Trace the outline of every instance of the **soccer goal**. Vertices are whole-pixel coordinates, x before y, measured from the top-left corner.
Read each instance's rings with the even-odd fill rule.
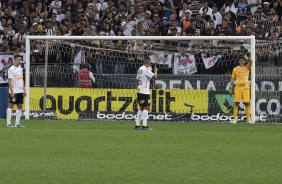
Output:
[[[143,59],[147,57],[151,59],[152,65],[159,68],[157,81],[151,81],[151,107],[149,121],[212,122],[228,122],[233,119],[232,111],[234,103],[234,96],[228,93],[232,69],[237,65],[240,57],[251,56],[253,62],[250,75],[251,91],[251,121],[267,121],[262,110],[257,109],[256,102],[260,99],[256,99],[255,48],[255,36],[214,36],[196,36],[192,37],[186,36],[169,36],[163,37],[157,36],[153,37],[123,36],[108,37],[104,36],[26,36],[26,86],[27,94],[25,102],[25,119],[69,119],[92,120],[134,120],[138,109],[136,91],[136,71],[142,65]],[[77,74],[84,62],[89,64],[88,70],[92,71],[96,82],[92,84],[93,88],[79,88]],[[238,121],[246,121],[244,105],[240,103]]]

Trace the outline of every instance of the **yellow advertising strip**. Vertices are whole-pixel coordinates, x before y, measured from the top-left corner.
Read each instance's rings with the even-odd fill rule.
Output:
[[[78,112],[85,111],[132,112],[138,109],[137,101],[136,89],[102,89],[64,88],[47,88],[46,110],[55,110],[59,119],[78,119]],[[151,112],[163,112],[186,113],[190,113],[191,109],[187,104],[195,106],[193,109],[193,113],[208,113],[208,90],[186,90],[182,89],[172,90],[163,90],[159,89],[157,90],[151,90]],[[43,107],[43,88],[30,88],[30,110],[42,111]]]

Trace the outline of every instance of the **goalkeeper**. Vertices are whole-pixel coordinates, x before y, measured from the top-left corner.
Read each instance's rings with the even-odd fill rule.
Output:
[[[234,103],[233,112],[234,120],[230,122],[235,125],[237,122],[237,116],[238,112],[239,104],[243,98],[243,103],[245,106],[245,110],[247,118],[247,123],[253,124],[250,120],[250,84],[248,80],[251,67],[252,63],[252,61],[250,57],[248,57],[248,63],[246,63],[246,59],[244,57],[240,57],[242,58],[239,58],[239,66],[238,66],[233,69],[232,76],[230,83],[229,93],[232,94],[233,92],[233,85],[235,86],[234,89]]]

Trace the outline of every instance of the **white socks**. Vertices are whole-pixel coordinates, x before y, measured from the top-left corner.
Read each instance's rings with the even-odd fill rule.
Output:
[[[136,126],[140,126],[140,122],[142,119],[142,115],[143,111],[139,110],[138,111],[137,113]]]
[[[7,115],[6,113],[7,117],[6,116],[7,119],[7,125],[11,124],[11,119],[12,109],[11,108],[7,108],[7,113],[6,111]]]
[[[18,125],[20,121],[22,110],[21,109],[17,109],[16,112],[16,125]]]
[[[148,110],[143,110],[142,116],[143,122],[143,126],[147,126],[148,112]]]
[[[19,124],[22,112],[22,110],[21,109],[17,109],[16,112],[16,121],[15,125],[18,125]],[[12,110],[13,109],[9,108],[7,110],[7,125],[11,124],[11,120]]]

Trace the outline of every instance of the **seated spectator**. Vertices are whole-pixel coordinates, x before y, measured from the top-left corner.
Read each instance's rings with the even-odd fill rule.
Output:
[[[164,0],[163,7],[163,15],[166,17],[170,17],[170,15],[174,12],[176,12],[176,7],[174,5],[173,0]]]
[[[188,7],[189,10],[200,10],[202,8],[202,4],[201,1],[197,0],[189,0],[191,1],[187,1],[189,2]]]
[[[21,45],[25,45],[26,35],[26,30],[24,26],[20,26],[19,31],[19,32],[15,34],[15,36],[18,40],[18,41]]]
[[[223,16],[228,12],[230,11],[234,13],[236,15],[237,15],[238,7],[237,2],[236,4],[235,0],[228,0],[223,7],[222,7],[220,11]]]
[[[197,14],[196,17],[195,21],[196,19],[196,29],[199,29],[201,32],[205,30],[206,24],[206,23],[202,18],[201,14]],[[207,20],[207,22],[208,24],[210,20]]]
[[[264,2],[263,5],[263,12],[266,16],[268,14],[270,9],[269,2]],[[278,7],[279,1],[276,1],[273,5],[274,8],[277,8]]]

